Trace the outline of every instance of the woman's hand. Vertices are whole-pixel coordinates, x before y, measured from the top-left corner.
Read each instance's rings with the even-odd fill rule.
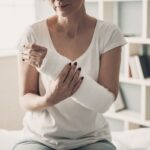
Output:
[[[79,77],[80,75],[81,68],[76,69],[77,63],[74,63],[72,66],[70,62],[69,64],[66,65],[62,70],[55,81],[52,82],[52,86],[46,92],[45,96],[47,101],[47,105],[50,106],[54,105],[73,95],[77,90],[80,86],[84,77]]]
[[[23,50],[21,54],[22,54],[22,61],[24,61],[28,63],[34,67],[40,67],[43,61],[43,60],[47,53],[47,48],[40,46],[36,44],[32,44],[30,45],[24,45],[24,46]]]

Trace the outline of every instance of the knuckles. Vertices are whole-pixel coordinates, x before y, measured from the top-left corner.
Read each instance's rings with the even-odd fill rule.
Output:
[[[30,49],[29,52],[30,56],[31,55],[33,54],[33,50]]]
[[[31,44],[30,48],[31,46],[31,50],[32,49],[36,48],[36,44],[34,43],[32,44]]]
[[[66,76],[66,72],[64,72],[60,75],[64,78]]]

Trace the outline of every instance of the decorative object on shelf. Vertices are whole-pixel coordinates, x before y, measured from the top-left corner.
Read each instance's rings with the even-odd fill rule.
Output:
[[[142,56],[138,55],[134,55],[136,56],[130,56],[129,60],[129,64],[131,69],[131,75],[133,78],[140,79],[144,79],[150,77],[150,68],[149,59],[148,61],[149,57],[145,55],[140,55]]]
[[[143,56],[139,56],[140,63],[142,68],[144,78],[146,78],[150,77],[150,63],[149,59],[150,59],[148,56],[144,55]]]

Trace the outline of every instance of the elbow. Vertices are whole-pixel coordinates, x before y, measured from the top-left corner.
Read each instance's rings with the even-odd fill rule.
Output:
[[[25,107],[24,100],[24,95],[21,95],[19,98],[19,105],[21,109],[25,112],[27,111],[27,108]]]
[[[109,89],[109,90],[114,96],[114,102],[117,98],[119,90],[118,89],[120,88],[116,87],[112,89]]]
[[[28,98],[29,100],[28,94],[30,93],[24,93],[26,94],[21,94],[19,97],[19,103],[20,107],[24,112],[29,111],[31,111],[32,110],[28,104]]]
[[[98,106],[99,108],[98,107],[97,112],[102,114],[108,111],[111,106],[114,102],[116,98],[117,93],[115,96],[115,93],[109,90],[107,90],[107,96],[106,94],[104,98],[103,96],[103,100],[101,104],[101,105]]]
[[[116,101],[118,95],[118,91],[111,91],[114,96],[114,101]]]
[[[115,96],[114,101],[116,101],[119,91],[118,89],[117,89],[113,91],[114,96],[114,98]]]
[[[112,90],[108,89],[108,90],[111,96],[112,95],[111,97],[108,97],[113,100],[113,103],[115,101],[118,95],[118,90]]]

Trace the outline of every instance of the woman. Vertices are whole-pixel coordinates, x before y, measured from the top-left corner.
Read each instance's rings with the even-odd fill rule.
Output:
[[[120,60],[121,56],[121,46],[126,43],[119,29],[114,25],[97,19],[86,14],[84,3],[84,0],[49,0],[56,13],[56,15],[44,20],[38,22],[28,27],[26,31],[20,40],[18,48],[21,52],[19,56],[20,90],[20,97],[21,103],[26,112],[24,120],[24,127],[22,133],[21,140],[14,146],[14,150],[50,150],[55,149],[60,150],[67,150],[71,149],[82,150],[116,150],[115,146],[111,142],[111,137],[109,127],[102,114],[108,109],[115,100],[118,92]]]

